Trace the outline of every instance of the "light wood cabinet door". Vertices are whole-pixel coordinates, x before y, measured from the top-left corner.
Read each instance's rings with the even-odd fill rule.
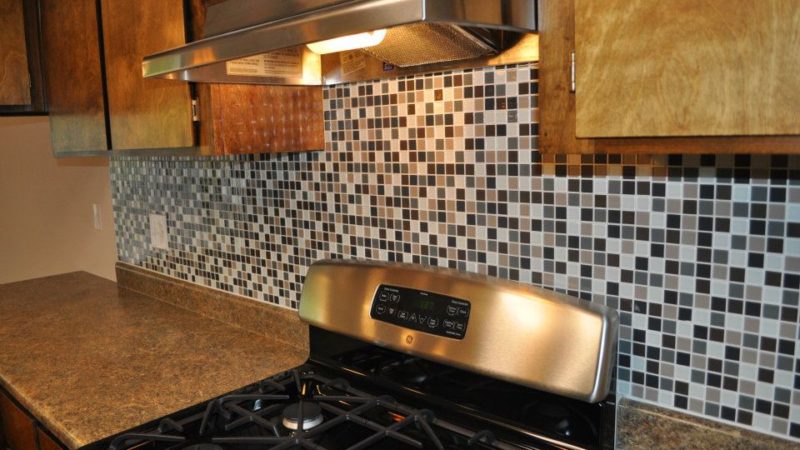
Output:
[[[576,111],[577,98],[585,92],[577,85],[577,93],[571,90],[571,56],[576,50],[576,0],[539,0],[540,59],[539,66],[539,96],[538,100],[540,132],[539,147],[542,154],[596,154],[613,153],[617,154],[700,153],[771,153],[780,154],[800,152],[800,135],[753,136],[714,136],[696,137],[692,136],[648,137],[578,138]],[[606,108],[615,108],[615,99],[600,106]],[[603,3],[610,0],[597,0]],[[741,65],[747,62],[736,62]]]
[[[12,450],[37,450],[36,441],[36,428],[32,419],[9,398],[4,392],[0,391],[0,423],[2,423],[2,428],[0,431],[3,435],[6,445]]]
[[[145,55],[185,44],[184,9],[183,0],[101,0],[107,86],[112,148],[116,150],[153,148],[172,148],[189,147],[194,144],[191,99],[188,83],[161,79],[144,79],[142,75],[142,62]]]
[[[666,2],[655,0],[575,0],[576,118],[577,137],[634,137],[800,135],[800,76],[796,73],[800,63],[800,6],[796,0],[673,0]]]
[[[0,105],[25,105],[31,103],[30,85],[31,81],[28,66],[27,48],[25,37],[25,27],[23,5],[23,0],[0,0]]]

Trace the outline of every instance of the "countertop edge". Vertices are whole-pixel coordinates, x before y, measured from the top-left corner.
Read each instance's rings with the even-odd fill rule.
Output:
[[[48,415],[39,408],[36,407],[36,402],[33,401],[26,395],[19,390],[14,388],[12,383],[9,383],[0,373],[0,387],[12,397],[12,401],[16,401],[34,421],[41,424],[63,444],[70,449],[75,450],[89,443],[82,443],[66,430],[50,419]]]

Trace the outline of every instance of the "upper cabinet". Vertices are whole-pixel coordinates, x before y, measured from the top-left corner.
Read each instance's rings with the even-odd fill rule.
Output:
[[[783,153],[800,151],[800,79],[793,68],[800,67],[800,10],[794,0],[768,0],[731,2],[727,0],[676,0],[666,3],[653,0],[540,0],[540,110],[541,148],[544,153],[585,153],[602,152],[661,153],[718,152],[756,153],[767,152]]]
[[[175,46],[184,43],[183,8],[181,0],[41,0],[42,35],[53,148],[57,155],[91,154],[108,150],[184,147],[193,146],[193,130],[190,90],[188,84],[159,80],[144,80],[141,75],[141,58],[163,46]]]
[[[92,155],[111,150],[158,149],[193,149],[206,155],[316,150],[323,149],[323,105],[321,87],[304,87],[192,84],[183,81],[142,78],[142,62],[145,55],[184,44],[188,35],[203,33],[198,29],[186,30],[187,17],[203,15],[205,6],[200,0],[193,0],[190,13],[184,9],[188,2],[177,0],[41,0],[43,43],[53,147],[58,156]],[[191,22],[198,23],[196,16]]]
[[[18,114],[23,113],[45,113],[45,104],[39,60],[38,10],[35,0],[0,0],[0,113]]]

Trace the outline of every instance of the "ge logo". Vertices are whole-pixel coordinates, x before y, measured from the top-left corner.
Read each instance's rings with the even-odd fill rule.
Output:
[[[408,345],[409,343],[409,345],[413,343],[414,337],[411,335],[407,335],[405,340]]]

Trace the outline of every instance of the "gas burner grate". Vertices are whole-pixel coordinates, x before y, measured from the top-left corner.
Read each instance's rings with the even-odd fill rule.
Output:
[[[431,427],[431,422],[436,419],[430,410],[417,410],[400,405],[390,396],[375,397],[352,388],[345,379],[327,379],[313,373],[293,370],[286,376],[280,378],[283,382],[274,382],[270,386],[281,392],[285,392],[288,384],[294,384],[294,389],[299,393],[307,395],[304,382],[313,381],[323,388],[341,391],[343,395],[314,394],[306,399],[318,403],[321,409],[329,413],[333,418],[309,430],[303,430],[304,416],[297,417],[298,429],[289,435],[282,435],[276,420],[269,420],[261,417],[269,413],[264,411],[282,408],[282,404],[276,404],[254,411],[241,407],[238,403],[256,400],[289,400],[289,395],[236,395],[223,397],[209,404],[201,428],[201,435],[205,430],[215,410],[227,419],[224,429],[229,430],[248,422],[259,424],[272,434],[272,436],[243,436],[213,437],[210,441],[216,444],[275,445],[269,448],[278,450],[298,446],[312,449],[327,450],[315,443],[315,439],[324,433],[346,422],[356,424],[370,430],[373,434],[348,448],[354,450],[366,448],[384,439],[394,439],[417,448],[424,448],[424,443],[401,432],[408,426],[416,425],[422,430],[435,448],[440,450],[445,449]],[[388,426],[380,424],[363,416],[376,408],[383,408],[403,418]],[[336,406],[337,403],[359,405],[349,410]]]
[[[319,450],[332,450],[319,442],[342,426],[355,426],[360,428],[358,441],[347,445],[348,450],[375,448],[386,440],[414,448],[433,448],[441,450],[453,447],[441,440],[437,432],[457,433],[471,448],[517,449],[497,440],[491,432],[484,430],[473,432],[439,419],[429,409],[415,409],[401,403],[389,395],[374,396],[354,388],[345,380],[339,378],[329,379],[309,370],[296,369],[261,382],[249,392],[230,394],[208,402],[203,411],[178,421],[165,418],[153,432],[123,434],[112,441],[109,450],[126,450],[152,443],[164,443],[176,450],[199,446],[218,447],[229,449],[242,448],[286,449],[299,448]],[[298,407],[297,429],[288,429],[282,425],[281,411],[289,404],[315,403],[327,417],[310,429],[304,429],[304,411],[308,408]],[[196,433],[188,439],[184,430],[193,423]],[[390,423],[381,423],[374,417],[391,417]]]

